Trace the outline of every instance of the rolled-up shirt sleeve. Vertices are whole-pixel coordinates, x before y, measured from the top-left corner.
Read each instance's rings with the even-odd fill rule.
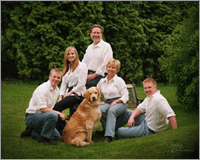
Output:
[[[88,54],[86,54],[85,54],[82,60],[82,62],[86,64],[87,66],[89,64],[88,59]],[[88,47],[86,50],[86,53],[87,53]]]
[[[101,78],[97,85],[98,88],[103,88],[101,86],[103,78],[102,80]]]
[[[54,89],[51,84],[49,80],[46,82],[45,82],[36,88],[33,94],[29,103],[29,107],[26,109],[26,113],[34,114],[38,113],[42,113],[41,112],[40,110],[47,107],[52,109],[54,106],[58,97],[59,93],[59,89],[56,85],[56,88]]]
[[[96,72],[98,74],[104,76],[104,74],[106,71],[106,66],[109,60],[113,58],[113,52],[111,46],[108,44],[103,51],[103,55],[104,59],[103,57],[103,62],[99,67]]]
[[[86,82],[87,78],[87,75],[88,69],[85,63],[82,63],[80,67],[80,69],[78,79],[78,84],[71,90],[76,93],[78,92],[82,92],[84,87],[85,87]]]
[[[142,103],[140,103],[137,107],[141,112],[142,113],[146,112],[146,103],[147,99],[145,98]]]
[[[65,81],[66,76],[65,75],[62,77],[62,81],[60,89],[60,95],[65,95],[65,92],[67,87],[67,83]]]
[[[122,103],[126,103],[129,99],[129,93],[126,86],[126,84],[122,79],[118,82],[120,82],[119,85],[120,94],[122,95],[120,99],[124,102]]]
[[[168,100],[162,99],[158,101],[156,101],[157,108],[162,115],[167,118],[174,116],[176,116],[174,112],[167,101]]]
[[[48,102],[48,97],[47,92],[46,92],[42,90],[38,91],[40,92],[35,93],[35,99],[37,104],[36,107],[37,105],[37,109],[39,112],[41,108],[42,109],[48,107],[47,100]]]

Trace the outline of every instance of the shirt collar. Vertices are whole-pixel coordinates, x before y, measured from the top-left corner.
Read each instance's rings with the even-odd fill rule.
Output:
[[[48,80],[47,83],[49,90],[53,90],[54,92],[54,89],[50,82],[50,80]],[[59,88],[56,86],[55,90],[57,90]]]
[[[155,96],[159,94],[160,94],[160,90],[156,90],[158,91],[151,96]]]
[[[94,42],[93,44],[93,47],[97,47],[102,47],[103,40],[101,39],[99,43],[95,46],[94,46]]]
[[[116,73],[115,76],[109,81],[116,81],[117,77]],[[108,82],[107,77],[106,75],[106,79],[105,77],[104,82]]]

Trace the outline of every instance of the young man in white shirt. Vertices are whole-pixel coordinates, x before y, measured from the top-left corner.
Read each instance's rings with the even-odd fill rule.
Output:
[[[60,140],[61,136],[55,127],[56,127],[56,123],[58,118],[58,115],[61,119],[65,120],[65,115],[59,112],[52,109],[54,106],[56,102],[59,95],[59,88],[56,86],[60,83],[62,75],[62,71],[56,68],[55,68],[50,71],[49,77],[49,81],[45,82],[36,88],[29,103],[29,107],[26,110],[26,115],[25,122],[27,126],[26,130],[21,134],[22,139],[24,137],[30,136],[34,139],[37,139],[39,143],[46,143],[52,145],[56,145],[56,143],[51,141],[52,140]]]
[[[118,130],[118,134],[119,138],[128,138],[139,137],[161,132],[167,130],[168,126],[168,122],[170,122],[173,129],[177,129],[177,124],[174,111],[172,109],[165,98],[161,95],[159,90],[157,90],[157,86],[156,81],[152,78],[148,78],[143,81],[143,83],[144,91],[147,96],[144,101],[140,104],[138,106],[134,111],[130,110],[127,110],[123,116],[119,117],[118,121],[121,121],[121,124],[128,120],[128,124],[127,122],[128,127],[120,127]],[[141,114],[145,112],[147,113],[143,114]]]
[[[108,61],[113,58],[113,52],[110,44],[102,40],[103,30],[103,29],[100,25],[96,24],[92,26],[90,30],[90,35],[93,41],[93,43],[87,47],[86,52],[82,61],[84,63],[87,65],[89,71],[89,75],[87,76],[87,80],[86,87],[88,88],[92,86],[96,86],[98,82],[99,82],[101,78],[105,77],[106,70],[106,66]]]

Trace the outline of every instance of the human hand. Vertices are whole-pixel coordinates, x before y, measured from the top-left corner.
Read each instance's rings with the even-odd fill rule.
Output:
[[[66,118],[66,116],[64,114],[60,113],[58,114],[61,119],[61,120],[65,120]]]
[[[105,102],[101,102],[100,105],[105,105]]]
[[[95,74],[89,74],[91,75],[87,75],[87,81],[89,81],[95,78]]]
[[[109,108],[110,108],[117,104],[117,100],[116,100],[111,103]]]
[[[62,99],[62,97],[60,96],[57,102],[61,101]]]
[[[70,116],[68,114],[66,117],[65,115],[65,120],[69,120],[70,118]]]
[[[66,94],[65,95],[63,98],[63,99],[69,96],[74,92],[71,91]]]
[[[128,126],[129,127],[133,127],[135,124],[134,118],[130,117],[127,124]]]

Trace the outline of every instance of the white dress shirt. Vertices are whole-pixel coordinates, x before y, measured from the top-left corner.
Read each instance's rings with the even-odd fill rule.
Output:
[[[93,43],[87,47],[86,52],[82,61],[84,63],[87,65],[89,71],[90,70],[94,71],[98,74],[102,76],[104,76],[104,73],[106,73],[106,66],[108,61],[113,58],[113,52],[110,44],[102,40],[101,40],[95,47]]]
[[[121,97],[118,99],[121,99],[125,104],[129,99],[129,93],[127,89],[125,81],[120,77],[119,78],[116,74],[109,82],[109,85],[108,82],[107,77],[101,79],[97,85],[97,87],[101,88],[102,90],[102,92],[106,100]]]
[[[26,109],[26,113],[32,114],[41,113],[40,109],[48,107],[52,109],[53,109],[54,106],[56,102],[59,95],[59,89],[56,85],[55,91],[53,88],[49,80],[46,82],[45,82],[36,88],[29,103],[29,107]]]
[[[64,94],[68,93],[68,89],[70,89],[67,87],[72,87],[73,85],[73,87],[72,91],[79,95],[79,96],[83,94],[84,93],[86,89],[85,84],[86,84],[87,74],[88,70],[86,64],[85,64],[81,62],[79,62],[79,64],[75,70],[73,71],[75,72],[70,72],[70,67],[69,69],[63,77],[62,80],[60,91],[60,95],[66,95]]]
[[[174,116],[176,115],[165,98],[161,95],[159,90],[150,97],[146,97],[144,101],[140,104],[139,104],[137,108],[143,113],[145,112],[146,117],[145,119],[148,127],[152,130],[157,133],[160,132],[167,130],[169,121],[167,118]]]

